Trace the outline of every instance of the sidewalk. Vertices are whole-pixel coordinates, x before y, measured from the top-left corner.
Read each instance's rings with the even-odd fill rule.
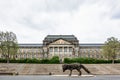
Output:
[[[22,64],[12,63],[14,64],[10,63],[11,64],[4,63],[0,63],[0,73],[1,71],[6,72],[4,71],[9,72],[18,72],[19,75],[49,75],[50,73],[54,75],[68,75],[69,73],[69,71],[63,72],[62,71],[62,64]],[[90,70],[92,74],[99,75],[105,75],[109,74],[112,75],[110,74],[114,75],[117,74],[115,75],[120,75],[120,64],[83,64],[84,66],[88,68],[88,70]],[[74,75],[78,75],[78,73],[75,69],[72,74]],[[87,73],[83,70],[81,70],[83,75],[87,75]]]

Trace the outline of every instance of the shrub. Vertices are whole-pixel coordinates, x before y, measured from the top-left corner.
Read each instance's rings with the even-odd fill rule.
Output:
[[[15,59],[10,59],[10,63],[32,63],[45,64],[59,64],[60,62],[59,57],[58,56],[54,56],[50,59],[42,59],[42,60],[34,58],[35,59],[28,59],[30,58],[25,59],[21,59],[13,60]],[[101,64],[106,63],[112,63],[112,60],[105,60],[90,58],[64,58],[64,61],[62,62],[67,63],[76,63],[89,64],[100,64],[103,63]],[[5,63],[8,61],[5,59],[0,58],[0,63]],[[115,63],[120,63],[120,58],[119,60],[115,60]]]
[[[43,59],[39,62],[43,64],[48,64],[49,63],[49,59]]]
[[[8,61],[5,59],[0,58],[0,63],[6,63]]]
[[[97,61],[95,59],[91,58],[65,58],[64,61],[64,63],[95,63]]]
[[[71,59],[69,58],[64,58],[64,61],[62,62],[67,63],[72,63]]]
[[[107,63],[111,63],[113,61],[109,60],[104,60],[91,58],[64,58],[64,63],[77,63],[90,64],[94,64]],[[116,60],[115,63],[120,63],[120,60]]]
[[[120,58],[119,60],[115,60],[115,63],[120,63]]]
[[[58,56],[54,56],[50,59],[50,63],[54,64],[52,63],[56,64],[55,63],[57,64],[60,63],[59,58]]]

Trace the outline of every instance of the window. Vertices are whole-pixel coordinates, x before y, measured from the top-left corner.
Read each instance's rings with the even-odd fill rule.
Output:
[[[69,52],[72,52],[73,51],[72,47],[69,47]]]
[[[50,47],[49,50],[51,52],[53,52],[53,47]]]
[[[34,53],[32,53],[32,58],[34,58]]]
[[[67,52],[67,47],[64,47],[64,52]]]
[[[99,58],[99,55],[97,53],[96,57]]]
[[[62,47],[60,47],[59,50],[59,52],[62,52]]]
[[[56,46],[54,49],[54,52],[58,52],[58,48]]]

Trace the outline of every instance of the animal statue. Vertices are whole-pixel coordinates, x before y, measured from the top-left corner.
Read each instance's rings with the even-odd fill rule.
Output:
[[[72,64],[63,64],[62,67],[64,73],[66,70],[70,70],[70,72],[69,76],[71,76],[72,72],[72,70],[76,69],[79,73],[79,77],[82,73],[80,70],[80,69],[84,69],[89,75],[90,73],[90,71],[83,65],[78,63],[74,63]]]

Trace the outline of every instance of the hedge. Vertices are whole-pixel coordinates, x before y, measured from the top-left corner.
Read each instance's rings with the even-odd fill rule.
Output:
[[[15,60],[11,59],[10,62],[11,63],[31,63],[44,64],[60,64],[60,61],[58,56],[54,56],[50,59],[42,59],[42,60],[34,58],[35,59],[28,59],[30,58],[24,59],[19,59]],[[90,64],[95,64],[108,63],[112,63],[112,61],[110,60],[105,60],[90,58],[64,58],[63,64],[64,63],[77,63]],[[8,61],[5,59],[1,59],[0,57],[0,63],[5,63]],[[115,63],[120,63],[120,58],[119,60],[115,60]]]
[[[92,58],[64,58],[64,63],[77,63],[90,64],[95,64],[108,63],[112,63],[112,60],[105,60]],[[120,60],[115,60],[115,63],[120,63]]]
[[[42,60],[34,58],[35,59],[26,58],[28,59],[19,59],[13,60],[15,59],[10,59],[10,61],[8,62],[13,63],[33,63],[46,64],[59,64],[60,63],[59,58],[58,56],[54,56],[50,59],[42,59]],[[5,59],[1,59],[0,57],[0,63],[6,63],[8,61]]]

